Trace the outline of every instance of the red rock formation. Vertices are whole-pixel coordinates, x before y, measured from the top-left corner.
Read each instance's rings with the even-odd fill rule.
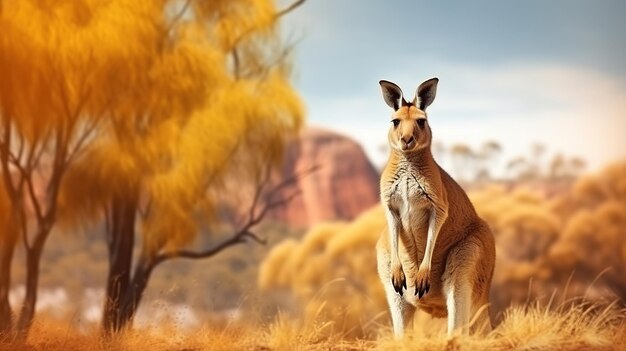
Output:
[[[283,172],[283,176],[287,177],[294,174],[299,174],[314,166],[318,166],[317,170],[299,180],[296,186],[301,190],[301,195],[297,197],[286,206],[274,211],[272,218],[285,222],[294,227],[306,227],[321,221],[340,219],[351,220],[366,209],[377,203],[379,195],[378,190],[379,174],[370,162],[359,144],[350,138],[331,131],[315,128],[308,128],[302,132],[301,138],[288,147]]]

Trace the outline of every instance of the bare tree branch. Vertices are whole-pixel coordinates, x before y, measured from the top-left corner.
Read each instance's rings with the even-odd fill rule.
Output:
[[[85,128],[73,147],[68,154],[66,162],[68,164],[72,162],[80,153],[83,149],[82,147],[85,142],[92,136],[92,134],[98,125],[101,118],[95,118],[90,123],[85,126]]]
[[[233,73],[234,77],[238,80],[239,79],[241,75],[240,68],[240,60],[237,48],[237,46],[234,46],[232,50],[233,64]]]
[[[275,18],[279,18],[291,12],[303,4],[306,0],[297,0],[285,8],[281,10],[276,13]]]
[[[287,59],[295,47],[297,42],[288,45],[281,49],[278,54],[271,58],[268,58],[269,61],[264,65],[257,67],[257,69],[248,71],[246,75],[253,75],[259,77],[266,78],[271,71],[271,68],[278,66],[283,63],[287,61]]]
[[[194,259],[207,258],[212,256],[220,252],[226,248],[238,244],[246,242],[243,238],[244,234],[243,232],[239,232],[212,248],[204,251],[197,252],[189,250],[180,250],[165,254],[157,255],[154,261],[155,266],[160,263],[168,259],[177,258],[183,258]]]
[[[151,212],[153,202],[152,197],[149,197],[149,198],[145,200],[145,206],[141,207],[141,203],[137,206],[137,210],[139,214],[143,219],[147,219]]]
[[[254,32],[258,28],[254,27],[250,27],[245,30],[234,40],[232,45],[231,54],[233,58],[233,74],[236,78],[240,78],[241,74],[240,63],[240,59],[239,54],[237,48],[240,42],[244,40],[247,36]],[[282,17],[293,11],[302,5],[303,5],[306,0],[297,0],[283,9],[276,12],[273,19],[275,21],[279,20]],[[278,62],[282,59],[290,52],[290,48],[282,53],[279,57]]]
[[[269,180],[271,175],[271,167],[267,166],[265,169],[265,171],[261,177],[262,177],[256,187],[256,189],[250,209],[249,214],[249,221],[252,221],[254,218],[256,209],[266,184]]]
[[[291,12],[302,5],[307,0],[297,0],[283,9],[276,12],[274,16],[273,20],[276,21],[285,15]],[[242,40],[251,33],[252,33],[258,28],[250,27],[239,35],[234,41],[233,44],[234,47]]]
[[[27,175],[29,176],[25,176],[26,183],[30,200],[35,210],[35,214],[38,221],[44,220],[43,219],[42,210],[40,205],[39,200],[36,195],[33,184],[31,175]]]
[[[245,237],[246,236],[250,238],[259,244],[264,245],[267,243],[267,240],[263,238],[258,237],[254,232],[249,231],[245,233]]]
[[[317,165],[313,165],[313,166],[302,171],[298,173],[294,174],[287,178],[276,186],[273,190],[278,190],[283,189],[293,184],[307,176],[319,170],[321,166]]]
[[[31,247],[28,241],[28,223],[24,209],[21,205],[17,210],[19,214],[20,220],[22,238],[23,244],[26,250],[30,250],[32,248]]]
[[[283,180],[271,189],[269,199],[258,209],[260,197],[261,199],[262,188],[266,185],[270,178],[271,172],[265,172],[257,188],[250,208],[248,220],[241,228],[229,237],[215,246],[211,248],[201,251],[195,251],[183,249],[159,254],[155,257],[154,266],[167,260],[175,258],[200,259],[211,257],[229,247],[246,242],[246,237],[260,244],[265,244],[266,240],[259,237],[252,232],[252,228],[259,224],[271,209],[286,205],[302,192],[296,191],[286,197],[273,198],[280,190],[294,184],[300,179],[318,169],[318,166],[314,166],[304,171],[291,176]]]
[[[21,160],[25,146],[25,142],[24,137],[21,133],[18,133],[19,139],[19,146],[18,151],[16,156],[17,162],[21,162]]]
[[[35,148],[30,148],[27,158],[25,166],[21,164],[17,158],[9,151],[9,162],[19,171],[22,183],[26,182],[29,198],[34,209],[37,220],[42,220],[42,211],[41,206],[35,192],[32,177],[32,170],[34,165],[32,162],[35,152]]]
[[[39,149],[39,151],[35,153],[31,164],[36,165],[38,165],[42,157],[46,150],[46,149],[43,144]],[[44,168],[42,167],[36,167],[35,170],[39,176],[43,178],[44,176]],[[42,140],[48,140],[47,137]]]
[[[218,177],[219,174],[222,169],[227,166],[228,162],[232,159],[233,155],[236,153],[240,146],[239,142],[235,144],[228,153],[223,159],[219,167],[215,167],[217,168],[207,177],[205,184],[204,182],[204,188],[205,190],[209,188]]]
[[[261,212],[257,218],[260,220],[260,219],[264,218],[267,213],[269,211],[286,205],[298,196],[301,195],[302,192],[298,190],[291,194],[283,198],[278,199],[270,202],[261,210]]]
[[[18,216],[22,239],[26,250],[31,249],[28,240],[28,224],[24,210],[22,197],[24,184],[29,178],[28,171],[23,168],[21,164],[21,159],[24,148],[24,136],[18,133],[20,140],[18,151],[18,156],[16,157],[11,150],[11,142],[13,131],[13,127],[11,121],[11,117],[5,113],[3,116],[3,134],[0,143],[0,160],[4,182],[4,187],[10,197],[12,208]],[[18,179],[14,179],[13,173],[9,167],[11,165],[18,169]],[[27,163],[31,161],[33,152],[31,148]]]
[[[167,35],[180,20],[184,15],[187,11],[191,3],[191,0],[186,0],[185,4],[183,6],[179,12],[173,17],[170,23],[166,29],[165,30],[165,34]]]

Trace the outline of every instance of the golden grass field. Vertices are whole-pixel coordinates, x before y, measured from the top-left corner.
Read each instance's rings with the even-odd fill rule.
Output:
[[[131,330],[109,339],[102,336],[97,330],[80,332],[58,323],[40,321],[35,324],[26,343],[0,343],[0,350],[66,351],[75,350],[148,350],[156,351],[185,350],[621,350],[626,349],[626,312],[611,305],[603,307],[591,304],[573,303],[551,308],[534,304],[530,306],[510,308],[504,313],[503,319],[492,332],[485,336],[458,336],[450,339],[446,337],[443,324],[423,329],[415,328],[401,341],[393,340],[388,327],[381,327],[378,335],[370,339],[356,339],[347,337],[334,323],[313,316],[309,319],[290,319],[280,316],[270,325],[254,324],[235,324],[218,327],[204,326],[193,331],[182,333],[172,326],[163,326],[156,329],[143,329]]]

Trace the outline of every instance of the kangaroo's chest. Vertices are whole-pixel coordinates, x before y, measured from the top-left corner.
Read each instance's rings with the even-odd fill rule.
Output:
[[[399,167],[393,179],[394,179],[389,189],[389,205],[399,213],[404,229],[415,229],[427,223],[430,212],[430,200],[428,194],[428,184],[424,177],[416,170],[410,167]]]

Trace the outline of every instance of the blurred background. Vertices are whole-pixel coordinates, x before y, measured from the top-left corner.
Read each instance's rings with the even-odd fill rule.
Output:
[[[495,232],[498,256],[491,295],[493,319],[501,320],[507,307],[538,301],[581,299],[622,304],[626,297],[626,132],[625,3],[617,1],[476,2],[447,5],[408,1],[254,0],[46,1],[0,0],[0,159],[2,179],[0,190],[0,332],[26,335],[34,321],[61,321],[82,331],[100,328],[112,333],[131,324],[138,328],[169,324],[182,330],[241,322],[268,323],[281,317],[299,318],[347,337],[374,337],[389,326],[383,290],[376,273],[375,243],[386,222],[378,200],[378,179],[387,157],[386,135],[391,112],[381,98],[378,80],[396,81],[410,98],[421,81],[435,76],[440,79],[437,98],[429,110],[435,158],[467,191],[477,210]],[[430,323],[429,317],[418,313],[418,324],[438,331],[445,324]]]

